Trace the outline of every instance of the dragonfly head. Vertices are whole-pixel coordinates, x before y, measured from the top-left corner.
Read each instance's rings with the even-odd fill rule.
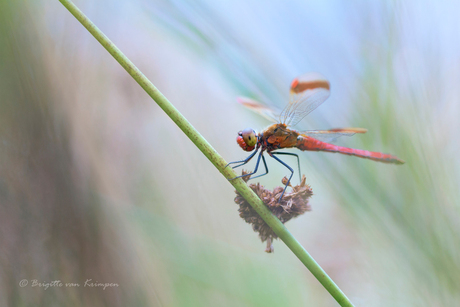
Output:
[[[257,143],[257,136],[254,130],[250,128],[248,128],[238,132],[237,141],[237,142],[242,149],[246,151],[252,151]]]

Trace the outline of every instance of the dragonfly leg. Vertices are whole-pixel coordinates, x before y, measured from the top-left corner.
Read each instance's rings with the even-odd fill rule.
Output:
[[[251,176],[252,175],[256,173],[258,173],[257,172],[261,158],[263,158],[263,160],[266,168],[266,165],[265,160],[263,156],[263,151],[261,151],[257,160],[255,168],[253,172],[248,174],[242,175],[229,179],[229,181],[243,177]],[[254,154],[253,153],[250,157],[254,156]],[[267,172],[268,174],[268,169]]]
[[[257,149],[252,153],[245,159],[244,160],[231,162],[226,165],[225,168],[231,164],[241,163],[242,164],[238,165],[232,167],[233,169],[239,167],[248,163],[255,155],[258,151],[258,149]]]
[[[300,163],[299,156],[297,154],[285,152],[272,152],[272,154],[283,155],[289,155],[294,156],[298,159],[297,160],[299,175],[299,179],[301,182],[301,174]]]
[[[265,175],[268,174],[269,171],[266,163],[265,157],[262,154],[261,157],[262,155],[262,160],[264,164],[265,170],[266,172],[264,174],[258,175],[254,177],[251,177],[249,180],[257,178]]]
[[[294,172],[292,168],[284,162],[274,155],[275,154],[280,154],[278,153],[274,153],[268,152],[269,155],[276,160],[286,167],[291,171],[291,174],[280,197],[278,201],[279,202],[281,202],[282,198],[283,197],[286,190],[290,182]]]

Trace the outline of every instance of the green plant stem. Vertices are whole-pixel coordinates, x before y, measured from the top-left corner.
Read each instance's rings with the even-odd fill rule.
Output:
[[[229,167],[224,167],[228,164],[188,121],[120,50],[69,0],[59,0],[74,16],[102,45],[139,84],[166,113],[226,178],[233,178],[237,176],[235,172]],[[354,306],[351,302],[340,289],[279,220],[273,215],[258,197],[246,184],[242,179],[229,181],[235,188],[251,205],[278,236],[292,251],[309,270],[336,300],[342,306]]]

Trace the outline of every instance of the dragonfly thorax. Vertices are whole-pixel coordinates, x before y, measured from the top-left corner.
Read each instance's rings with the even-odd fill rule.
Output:
[[[278,123],[279,124],[274,124],[268,127],[261,132],[259,137],[262,144],[262,148],[270,152],[277,149],[287,148],[291,148],[296,146],[299,134],[297,131],[289,129],[286,124]]]
[[[243,150],[248,151],[252,151],[255,147],[257,143],[258,140],[256,132],[252,129],[251,128],[247,128],[243,130],[238,132],[237,141],[238,144]]]

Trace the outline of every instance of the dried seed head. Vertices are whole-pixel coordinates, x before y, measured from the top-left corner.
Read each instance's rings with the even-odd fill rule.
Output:
[[[291,193],[286,191],[280,203],[278,201],[285,187],[275,187],[271,192],[258,183],[248,185],[259,197],[273,214],[280,219],[283,224],[291,219],[311,210],[311,207],[308,202],[313,193],[309,185],[307,185],[304,174],[300,184],[292,187]],[[267,241],[267,247],[265,251],[269,253],[274,251],[272,244],[273,239],[278,237],[245,199],[236,191],[235,201],[239,206],[240,217],[244,219],[247,223],[252,224],[253,230],[259,233],[262,242]],[[285,177],[281,180],[284,186],[288,179]],[[245,181],[249,180],[249,177],[242,177]],[[243,170],[242,175],[249,174]]]

